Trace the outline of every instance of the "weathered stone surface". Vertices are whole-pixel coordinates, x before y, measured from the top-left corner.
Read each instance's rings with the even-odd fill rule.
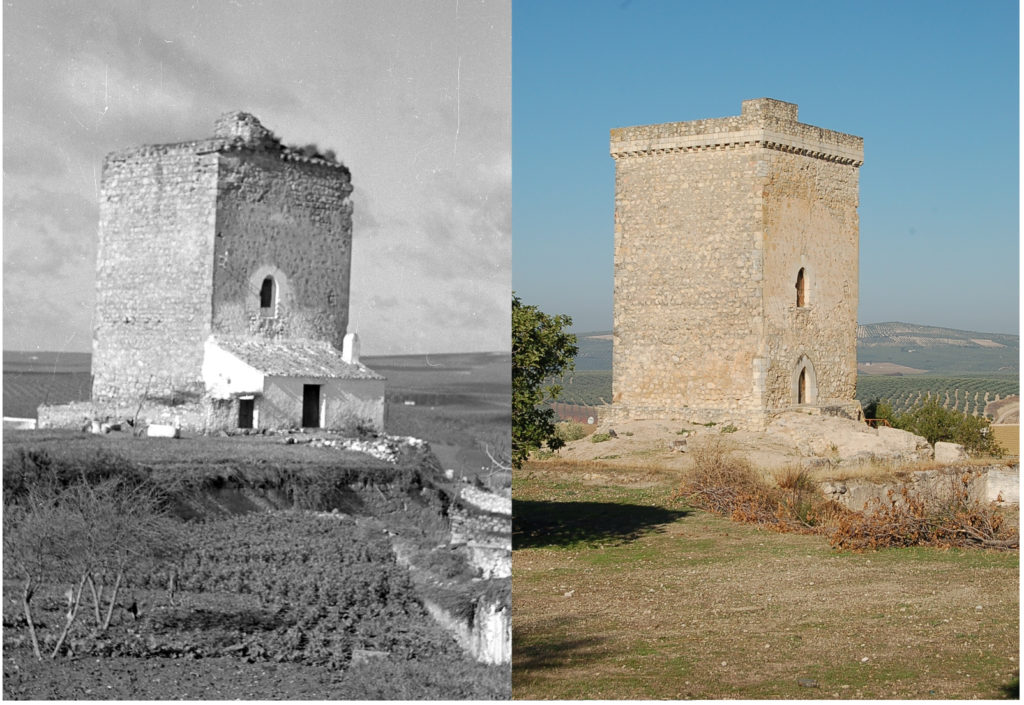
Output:
[[[934,458],[936,462],[955,462],[968,458],[964,445],[948,442],[939,441],[935,443],[934,452]]]
[[[912,496],[927,500],[948,497],[952,491],[966,489],[970,498],[983,502],[997,501],[1012,504],[1019,504],[1019,463],[1011,466],[949,466],[914,472],[904,478],[886,482],[873,481],[865,479],[849,479],[841,483],[823,483],[821,488],[825,495],[854,510],[860,510],[877,502],[902,501],[899,489],[905,485]],[[845,491],[836,491],[841,486]]]
[[[611,152],[616,161],[615,239],[615,302],[613,352],[613,408],[609,419],[667,418],[763,427],[771,415],[799,403],[843,409],[844,414],[860,418],[859,406],[853,402],[856,377],[856,317],[858,293],[858,170],[863,158],[862,138],[797,123],[797,105],[761,98],[744,102],[741,116],[611,130]]]
[[[804,455],[826,458],[835,463],[854,464],[859,461],[882,460],[914,461],[932,459],[932,450],[926,439],[902,430],[887,428],[874,429],[861,422],[841,417],[825,416],[794,412],[785,412],[776,417],[766,428],[765,435],[768,439],[794,446]]]
[[[251,114],[232,113],[218,121],[218,138],[167,145],[150,145],[109,154],[104,161],[101,190],[93,369],[93,398],[121,399],[202,392],[203,345],[210,333],[329,341],[340,349],[347,326],[351,245],[351,183],[347,168],[314,160],[299,160],[290,151],[266,142],[267,132]],[[274,311],[260,310],[260,285],[269,274],[276,282]]]

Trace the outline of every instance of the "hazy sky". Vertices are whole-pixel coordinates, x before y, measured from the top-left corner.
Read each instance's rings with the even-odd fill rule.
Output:
[[[285,142],[332,148],[353,173],[354,231],[350,329],[359,332],[364,354],[508,350],[510,319],[510,9],[504,0],[328,0],[320,1],[250,0],[58,2],[54,0],[5,0],[3,14],[3,348],[90,351],[100,170],[105,153],[144,144],[210,137],[217,116],[232,109],[250,111]]]
[[[574,317],[576,331],[608,330],[612,325],[614,163],[609,154],[609,129],[616,127],[739,115],[743,99],[769,97],[799,104],[799,121],[864,137],[865,162],[860,171],[860,322],[900,321],[988,332],[1019,333],[1019,77],[1017,0],[781,1],[680,2],[673,0],[587,0],[579,2],[513,1],[513,287],[525,302]]]

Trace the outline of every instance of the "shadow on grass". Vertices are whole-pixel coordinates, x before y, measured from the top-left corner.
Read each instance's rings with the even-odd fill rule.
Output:
[[[603,637],[578,638],[574,619],[569,617],[557,617],[546,621],[537,627],[527,629],[513,628],[513,665],[512,674],[514,688],[517,675],[525,675],[531,671],[563,667],[570,663],[575,666],[583,666],[605,657],[598,647],[607,639]]]
[[[1020,698],[1019,687],[1019,677],[1007,684],[1000,687],[1002,693],[1002,697],[1006,699],[1012,699],[1017,700]]]
[[[658,507],[606,502],[550,502],[526,500],[513,500],[513,548],[518,549],[569,545],[579,542],[623,543],[633,540],[659,526],[670,523],[691,513],[684,510],[671,510]]]

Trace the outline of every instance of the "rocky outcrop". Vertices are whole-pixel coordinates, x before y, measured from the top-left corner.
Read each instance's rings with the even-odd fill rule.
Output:
[[[851,464],[873,460],[890,461],[916,461],[932,459],[933,451],[926,439],[906,431],[885,427],[875,429],[863,423],[840,417],[802,414],[798,412],[787,412],[776,417],[769,425],[765,434],[769,439],[795,447],[804,456],[827,458],[835,463]]]

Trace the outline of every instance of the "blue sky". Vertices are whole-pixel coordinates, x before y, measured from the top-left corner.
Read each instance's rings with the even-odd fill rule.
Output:
[[[550,313],[570,314],[579,332],[611,329],[612,313],[614,163],[608,153],[610,128],[738,115],[743,100],[765,96],[799,104],[799,121],[862,136],[866,158],[860,174],[860,323],[899,321],[987,332],[1019,333],[1019,111],[1018,6],[1016,0],[861,2],[702,2],[647,0],[589,0],[582,2],[514,0],[512,10],[512,286],[522,299]]]
[[[173,142],[208,137],[219,114],[239,109],[253,113],[287,144],[317,143],[334,151],[353,173],[354,228],[350,328],[359,333],[364,354],[399,354],[507,350],[510,333],[509,253],[510,9],[505,0],[302,0],[89,0],[4,0],[3,13],[3,349],[85,351],[91,348],[100,167],[105,153],[145,144]]]

